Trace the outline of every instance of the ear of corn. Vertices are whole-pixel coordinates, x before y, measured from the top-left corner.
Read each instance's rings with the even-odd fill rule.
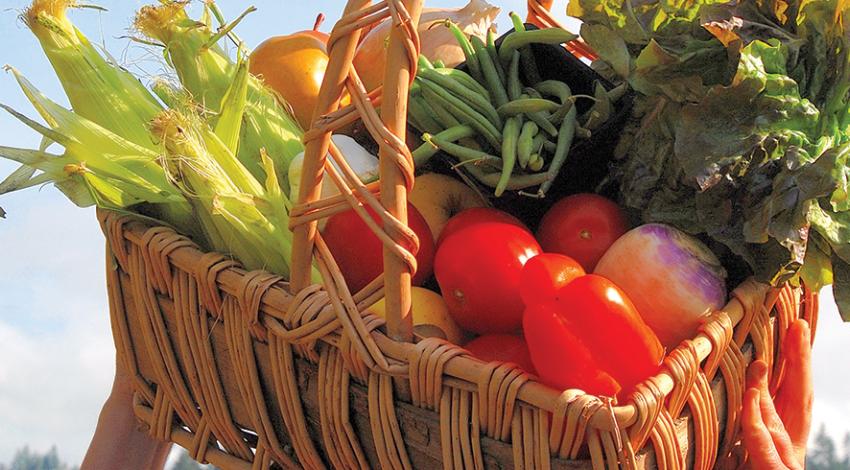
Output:
[[[35,35],[58,77],[75,113],[104,127],[127,140],[143,147],[154,149],[146,125],[162,108],[155,98],[132,74],[105,58],[71,22],[66,15],[67,8],[75,3],[70,0],[35,0],[22,16],[25,22]]]
[[[94,205],[122,211],[143,201],[161,206],[164,221],[187,234],[197,237],[189,204],[158,162],[159,153],[135,144],[53,102],[36,89],[28,80],[15,70],[10,68],[24,93],[47,124],[43,125],[6,106],[2,106],[5,110],[50,141],[60,145],[65,149],[61,155],[54,155],[42,149],[35,150],[0,147],[0,155],[29,167],[32,171],[17,170],[20,175],[29,174],[30,178],[21,182],[15,190],[53,181],[75,204],[82,206]],[[34,176],[35,170],[42,172]]]
[[[162,142],[165,158],[165,168],[191,202],[196,215],[211,235],[210,240],[216,250],[235,255],[247,269],[266,269],[288,278],[292,237],[289,229],[288,203],[280,188],[270,159],[261,152],[261,162],[270,171],[264,186],[243,166],[224,142],[201,118],[190,111],[172,109],[159,114],[153,121],[152,131]]]
[[[192,95],[193,99],[211,114],[214,122],[226,119],[227,100],[241,100],[241,93],[245,93],[245,108],[239,135],[239,146],[236,154],[244,166],[258,179],[265,178],[259,150],[264,149],[273,162],[276,175],[285,194],[289,191],[287,172],[290,161],[304,149],[301,143],[302,130],[277,96],[257,79],[246,72],[245,90],[234,90],[233,85],[239,82],[239,69],[217,42],[224,35],[214,33],[209,24],[209,15],[205,15],[204,21],[191,20],[185,10],[185,2],[164,0],[160,5],[142,7],[136,16],[135,27],[147,37],[164,44],[168,62],[174,67],[184,89]]]
[[[211,33],[208,12],[203,23],[187,18],[183,2],[163,0],[160,6],[142,8],[136,21],[137,27],[166,46],[166,59],[176,69],[180,85],[157,79],[149,91],[131,74],[94,48],[66,17],[65,10],[75,4],[70,0],[35,0],[23,17],[41,44],[71,102],[73,112],[49,100],[14,68],[7,67],[45,124],[36,121],[6,106],[0,106],[43,137],[39,149],[0,148],[0,157],[18,162],[22,166],[0,182],[0,194],[52,182],[75,204],[152,215],[194,239],[204,247],[234,255],[247,269],[266,269],[288,277],[292,237],[289,225],[288,185],[285,179],[289,161],[302,150],[300,128],[275,95],[249,74],[241,49],[235,62],[216,44],[231,28]],[[64,148],[60,155],[47,151],[54,143]],[[214,5],[209,10],[220,16]]]

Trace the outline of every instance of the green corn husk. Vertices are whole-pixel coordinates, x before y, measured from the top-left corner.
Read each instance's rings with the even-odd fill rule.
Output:
[[[288,278],[292,243],[292,234],[288,227],[289,219],[288,212],[289,202],[281,189],[273,168],[273,163],[265,153],[261,151],[261,161],[268,176],[262,184],[242,165],[221,137],[232,133],[233,129],[219,126],[214,131],[197,115],[188,110],[180,111],[172,109],[159,114],[152,123],[152,132],[162,143],[165,156],[164,166],[190,201],[196,216],[203,226],[217,252],[232,253],[248,269],[265,269]]]
[[[132,143],[153,151],[157,149],[148,131],[148,122],[162,110],[162,106],[137,78],[116,63],[111,57],[105,56],[75,27],[66,15],[67,9],[78,5],[72,0],[35,0],[21,17],[36,37],[53,68],[76,114],[97,124]],[[28,181],[35,174],[35,169],[24,165],[0,184],[0,194],[34,184]],[[156,217],[174,225],[186,227],[184,220],[186,213],[169,205],[158,204],[150,208],[149,212]]]
[[[14,69],[8,68],[14,75],[27,97],[47,124],[43,125],[4,105],[0,105],[18,119],[43,136],[46,141],[58,143],[65,149],[61,155],[47,153],[44,148],[31,150],[0,146],[0,156],[22,164],[41,173],[35,174],[6,191],[17,190],[52,182],[74,203],[82,207],[94,205],[105,208],[124,211],[139,203],[149,203],[168,208],[162,211],[173,216],[164,221],[183,233],[195,237],[201,244],[205,240],[197,233],[190,205],[159,163],[159,153],[138,145],[55,103],[42,94],[27,80]]]
[[[137,14],[134,24],[141,33],[165,46],[166,59],[176,71],[182,85],[204,109],[212,111],[212,120],[221,115],[222,105],[237,73],[236,65],[217,43],[224,35],[214,32],[209,24],[189,18],[185,10],[185,2],[163,0],[162,5],[142,7]],[[276,175],[284,192],[288,194],[289,188],[287,177],[289,162],[304,149],[301,140],[303,131],[277,95],[251,75],[247,83],[245,112],[239,138],[239,146],[236,153],[240,161],[258,180],[265,176],[259,150],[264,149],[273,162]]]
[[[138,145],[151,149],[155,148],[147,129],[147,123],[163,109],[154,96],[130,73],[102,55],[72,23],[66,16],[66,9],[77,4],[72,0],[35,0],[21,17],[36,37],[57,75],[75,113]]]

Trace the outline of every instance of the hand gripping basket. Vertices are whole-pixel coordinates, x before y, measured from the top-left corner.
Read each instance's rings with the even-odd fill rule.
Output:
[[[509,364],[480,362],[457,346],[432,338],[414,342],[410,318],[410,281],[417,241],[406,225],[406,195],[413,181],[412,159],[404,143],[406,98],[418,51],[416,27],[422,0],[350,0],[329,41],[330,61],[311,130],[304,136],[307,148],[299,200],[291,215],[295,239],[291,282],[265,272],[247,272],[223,255],[201,252],[191,241],[171,230],[108,211],[98,212],[108,243],[107,269],[112,327],[119,357],[134,376],[134,412],[154,437],[186,447],[194,459],[226,469],[305,468],[361,469],[460,468],[572,469],[653,468],[733,468],[743,457],[739,441],[739,421],[746,363],[757,357],[770,364],[772,390],[781,387],[785,360],[778,347],[790,323],[799,317],[816,322],[817,297],[805,288],[770,288],[749,280],[734,290],[730,304],[710,317],[693,340],[686,341],[666,357],[661,373],[641,384],[627,402],[617,405],[578,390],[554,391]],[[318,220],[353,206],[383,242],[385,274],[358,293],[350,293],[316,227]],[[361,118],[381,148],[381,181],[363,186],[330,142],[330,133]],[[390,16],[395,24],[390,40],[383,92],[366,93],[350,63],[362,29]],[[546,0],[530,1],[530,17],[537,25],[553,25]],[[387,296],[387,321],[360,313],[382,296]],[[323,168],[342,195],[320,201]],[[321,286],[311,283],[311,265],[317,265],[323,279]],[[375,209],[384,224],[375,224],[365,211],[366,204]],[[352,105],[338,110],[344,90],[351,96]],[[324,163],[328,150],[341,169]],[[571,50],[582,54],[583,45],[574,43]]]

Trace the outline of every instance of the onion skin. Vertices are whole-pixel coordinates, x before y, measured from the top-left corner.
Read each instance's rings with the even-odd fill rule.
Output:
[[[609,279],[626,293],[648,325],[653,329],[663,345],[670,351],[685,340],[693,337],[706,316],[723,307],[727,299],[726,273],[716,256],[697,239],[673,227],[661,224],[647,224],[631,230],[618,239],[601,258],[594,272]]]
[[[484,40],[500,9],[484,0],[470,0],[468,4],[461,8],[427,8],[422,11],[418,27],[421,46],[420,53],[432,61],[442,60],[446,67],[452,68],[463,62],[465,58],[461,49],[447,27],[439,24],[448,19],[457,24],[467,36],[475,35]],[[386,61],[387,43],[392,23],[388,17],[365,35],[357,49],[353,63],[368,92],[382,85]]]

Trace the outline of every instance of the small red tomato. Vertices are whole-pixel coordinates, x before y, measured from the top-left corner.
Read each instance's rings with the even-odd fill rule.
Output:
[[[496,223],[483,223],[469,226],[443,239],[438,249],[434,264],[435,276],[452,317],[464,329],[481,334],[490,333],[513,333],[521,327],[523,304],[519,291],[521,271],[526,261],[541,252],[539,245],[530,232],[514,224]]]
[[[330,216],[322,233],[323,237],[334,257],[352,293],[359,291],[383,272],[383,247],[382,243],[355,211],[353,209]],[[432,275],[435,246],[433,237],[426,221],[415,207],[408,203],[408,223],[419,239],[419,250],[416,255],[418,268],[412,280],[412,285],[421,285]],[[366,209],[374,221],[380,225],[381,221],[377,214],[367,205]]]
[[[586,274],[584,270],[578,262],[567,256],[555,253],[543,253],[532,258],[525,264],[521,276],[520,293],[526,306],[547,301],[554,300],[559,289],[575,279]]]
[[[628,228],[625,215],[615,203],[601,196],[586,193],[564,197],[547,211],[542,220],[537,233],[537,237],[544,251],[564,254],[573,258],[583,266],[586,272],[592,272],[599,260],[605,252]]]
[[[452,217],[447,223],[441,232],[437,244],[438,245],[450,235],[463,229],[470,226],[485,223],[504,223],[514,225],[530,232],[526,225],[512,215],[497,209],[481,207],[467,209]]]
[[[523,338],[517,335],[511,334],[490,334],[480,336],[467,343],[464,347],[475,357],[483,361],[488,362],[494,361],[515,363],[528,373],[532,374],[536,374],[534,367],[531,360],[527,344]]]

